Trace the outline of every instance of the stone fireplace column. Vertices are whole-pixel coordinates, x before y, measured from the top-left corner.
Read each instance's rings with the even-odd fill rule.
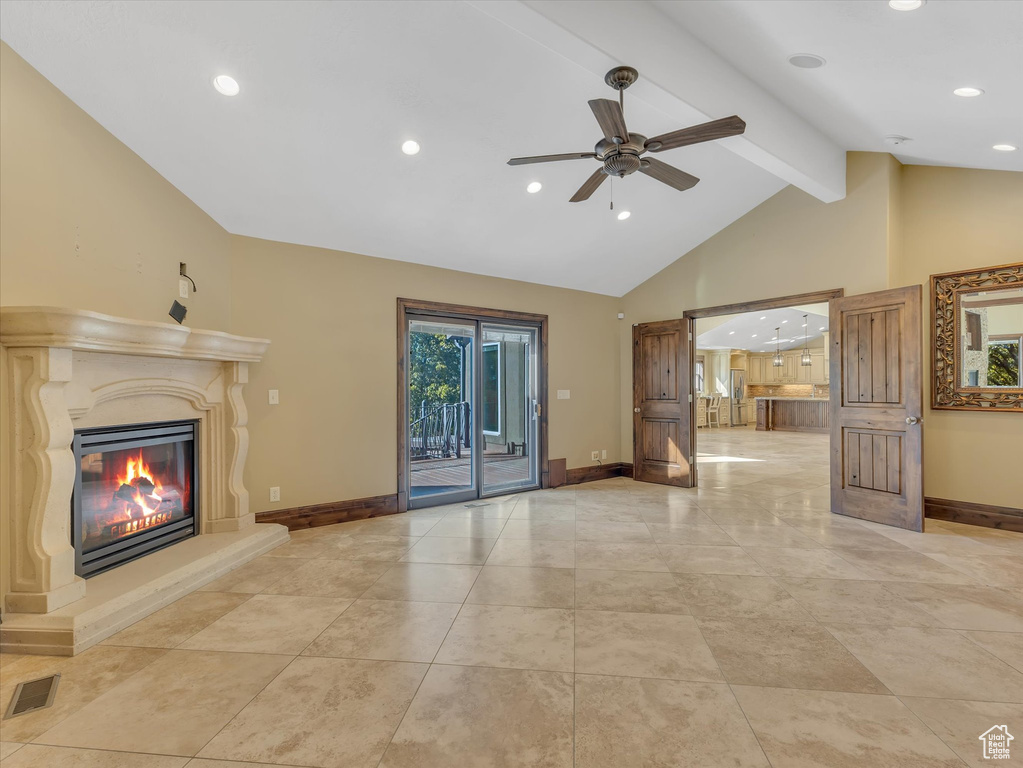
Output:
[[[9,414],[12,465],[8,500],[11,506],[10,532],[11,590],[6,599],[7,610],[29,613],[48,613],[85,595],[85,581],[75,575],[74,549],[71,544],[69,505],[76,474],[71,444],[75,432],[64,399],[64,389],[72,374],[72,350],[44,347],[11,349],[9,353],[9,392],[15,406]]]

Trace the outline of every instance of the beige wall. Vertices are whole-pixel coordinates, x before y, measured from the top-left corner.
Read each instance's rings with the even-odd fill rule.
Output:
[[[63,305],[133,318],[163,321],[178,289],[178,261],[185,261],[200,290],[188,300],[187,325],[269,337],[273,342],[265,362],[252,366],[248,392],[252,443],[247,480],[256,512],[269,508],[267,486],[282,486],[282,507],[393,493],[396,487],[395,299],[400,296],[543,313],[550,315],[550,456],[567,458],[569,467],[588,465],[590,450],[608,449],[608,461],[619,461],[617,299],[323,250],[233,237],[7,47],[0,43],[0,215],[0,305]],[[266,389],[279,388],[282,405],[268,408]],[[571,389],[571,400],[554,400],[555,389]]]
[[[246,398],[250,406],[251,446],[246,481],[255,511],[273,508],[267,503],[269,485],[282,486],[281,507],[393,493],[396,488],[396,345],[396,298],[401,297],[549,314],[549,456],[566,458],[569,467],[590,466],[590,450],[608,449],[608,462],[619,461],[617,299],[609,297],[320,249],[238,237],[233,242],[232,332],[273,339],[265,361],[252,367]],[[266,389],[280,389],[280,406],[268,406]],[[570,400],[556,400],[557,389],[571,390]]]
[[[893,276],[894,285],[923,284],[927,295],[930,274],[1023,261],[1023,174],[1017,173],[906,165],[902,170],[902,258],[897,261]],[[1023,418],[1018,414],[996,414],[929,410],[930,382],[927,378],[925,394],[924,451],[924,479],[926,496],[1023,508],[1023,475],[1020,471],[1020,457],[1023,452]],[[924,325],[926,350],[930,343],[929,304]],[[926,358],[926,372],[930,376],[930,357]]]
[[[1023,174],[920,166],[904,166],[885,154],[849,153],[847,199],[828,205],[788,187],[623,297],[626,323],[621,330],[622,461],[632,457],[631,392],[631,323],[680,317],[684,310],[842,287],[848,295],[910,284],[929,286],[929,274],[1020,261],[1023,254]],[[979,414],[933,411],[925,407],[925,492],[928,496],[1014,507],[1023,506],[1023,478],[1016,467],[1023,439],[1023,419],[1015,414]],[[929,338],[925,338],[924,357],[929,378]],[[925,402],[929,402],[930,379],[925,377]]]
[[[588,465],[590,450],[608,449],[610,462],[631,459],[631,323],[681,316],[683,309],[839,287],[852,294],[923,281],[933,272],[1020,260],[1023,238],[1018,212],[1023,208],[1023,174],[901,166],[887,155],[850,153],[847,199],[828,205],[788,187],[621,299],[230,235],[12,52],[0,43],[0,304],[59,304],[141,319],[166,320],[166,309],[177,294],[177,263],[186,260],[201,290],[189,300],[188,325],[270,337],[273,342],[265,363],[253,366],[250,389],[252,446],[247,479],[256,511],[269,508],[267,486],[281,485],[283,507],[390,493],[396,488],[395,297],[400,296],[550,314],[550,456],[567,458],[569,467]],[[927,494],[1018,507],[1023,491],[1009,464],[1018,449],[1023,419],[989,414],[926,413]],[[266,405],[267,388],[280,389],[281,405]],[[556,389],[571,389],[571,400],[556,400]]]
[[[21,59],[6,44],[0,43],[0,210],[0,305],[50,305],[87,309],[131,318],[171,322],[166,313],[178,294],[178,262],[185,261],[200,290],[186,303],[188,325],[223,330],[229,326],[230,265],[230,235],[179,191]]]
[[[189,325],[226,330],[230,322],[230,235],[173,186],[53,86],[6,45],[0,41],[0,305],[50,305],[93,310],[137,319],[170,321],[166,313],[178,293],[178,263],[185,260],[201,291],[187,302]],[[0,403],[6,404],[6,355],[0,347]],[[0,455],[7,456],[9,443],[7,416],[0,418]],[[0,460],[0,488],[11,488],[6,458]],[[6,499],[0,517],[0,537],[7,537]],[[0,570],[0,591],[7,593],[7,563]]]
[[[620,405],[623,461],[632,460],[632,399],[631,324],[680,317],[684,310],[838,288],[852,294],[882,289],[888,284],[888,246],[889,189],[899,164],[887,154],[849,153],[847,198],[828,205],[793,187],[787,187],[629,293],[621,300],[626,317],[621,332],[622,401]]]
[[[987,332],[992,335],[1023,335],[1023,303],[1012,305],[994,306],[986,308],[988,324]]]

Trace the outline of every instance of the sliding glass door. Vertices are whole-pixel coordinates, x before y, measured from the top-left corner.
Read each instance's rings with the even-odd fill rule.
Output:
[[[540,486],[539,427],[539,326],[461,317],[407,314],[405,355],[406,449],[406,489],[409,508],[448,504]]]
[[[537,421],[538,389],[536,360],[538,328],[507,324],[481,323],[481,406],[482,494],[486,495],[510,492],[517,489],[538,486],[537,435]]]
[[[409,506],[429,506],[478,497],[476,458],[473,451],[474,439],[473,419],[476,384],[475,369],[477,322],[425,316],[408,317],[407,427]]]

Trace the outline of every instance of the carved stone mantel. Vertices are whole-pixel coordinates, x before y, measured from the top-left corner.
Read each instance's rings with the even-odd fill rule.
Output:
[[[45,615],[86,596],[87,583],[74,574],[74,552],[70,539],[70,507],[76,469],[71,445],[75,428],[190,419],[199,420],[200,532],[204,534],[241,531],[254,523],[242,477],[248,448],[247,413],[241,390],[248,379],[248,363],[260,361],[270,341],[164,323],[130,320],[87,311],[45,307],[0,307],[0,348],[3,360],[3,487],[0,497],[4,535],[4,602],[8,612]]]

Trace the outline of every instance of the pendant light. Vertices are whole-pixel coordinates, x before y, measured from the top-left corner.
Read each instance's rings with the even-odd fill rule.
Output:
[[[784,359],[780,349],[780,326],[776,330],[776,353],[773,359],[773,367],[782,367],[784,364]]]
[[[801,355],[801,366],[812,366],[812,359],[810,351],[808,347],[808,315],[804,315],[804,348]]]

